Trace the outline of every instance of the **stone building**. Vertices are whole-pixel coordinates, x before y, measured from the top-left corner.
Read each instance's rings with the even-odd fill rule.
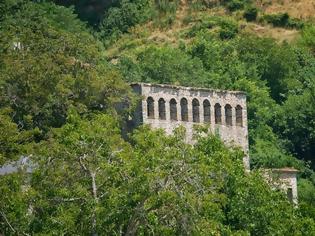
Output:
[[[244,152],[244,166],[249,172],[249,159],[248,128],[247,117],[246,94],[240,91],[229,91],[168,85],[141,83],[130,84],[135,92],[143,98],[137,108],[129,128],[133,128],[142,124],[147,124],[154,128],[163,128],[167,134],[171,134],[176,127],[181,126],[186,127],[186,142],[193,143],[193,135],[194,125],[199,124],[205,124],[209,126],[209,131],[219,136],[227,145],[240,147]],[[281,189],[287,193],[288,197],[293,203],[297,203],[297,191],[296,170],[289,168],[277,169],[262,170],[266,179],[273,187]]]
[[[297,179],[296,175],[298,171],[296,169],[292,168],[283,168],[279,169],[263,169],[261,170],[266,179],[273,188],[280,189],[286,192],[288,198],[292,203],[297,204],[298,202]]]
[[[142,96],[142,100],[137,109],[133,118],[134,126],[144,124],[148,124],[153,128],[161,128],[165,129],[166,133],[171,134],[174,129],[182,124],[186,129],[186,141],[190,143],[194,141],[192,139],[193,133],[193,126],[197,124],[209,124],[209,131],[219,136],[226,144],[241,147],[245,153],[244,162],[246,168],[249,169],[248,146],[247,112],[246,103],[246,93],[238,91],[228,91],[167,85],[141,83],[131,84],[134,91],[138,94]]]

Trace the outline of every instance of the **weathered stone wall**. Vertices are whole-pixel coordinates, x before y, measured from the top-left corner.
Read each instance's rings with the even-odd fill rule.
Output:
[[[298,171],[296,169],[290,168],[284,168],[280,169],[263,169],[261,170],[263,175],[267,181],[273,188],[282,190],[283,191],[287,194],[288,199],[294,203],[294,204],[298,204],[298,197],[297,182],[297,178],[296,176]]]
[[[205,89],[166,85],[159,85],[153,84],[139,83],[131,85],[135,92],[142,96],[142,100],[136,112],[134,119],[135,125],[148,124],[153,128],[163,128],[169,134],[171,134],[174,128],[181,125],[185,127],[187,135],[186,141],[190,143],[192,142],[193,130],[193,125],[207,123],[209,124],[209,131],[219,135],[223,141],[229,145],[239,146],[243,149],[245,154],[244,163],[247,169],[249,168],[248,147],[247,111],[246,102],[246,93],[235,91],[226,91]],[[187,99],[188,117],[188,121],[183,121],[181,118],[181,99],[183,98]],[[204,121],[204,110],[203,103],[206,99],[210,102],[210,123]],[[177,120],[172,120],[170,113],[170,103],[171,99],[176,99],[177,116]],[[200,105],[198,110],[196,107],[194,111],[199,110],[199,122],[193,122],[193,100],[196,98]],[[165,120],[159,118],[159,108],[158,101],[162,98],[165,102]],[[216,124],[215,119],[215,104],[220,104],[221,108],[221,124]],[[231,124],[227,124],[226,119],[225,108],[226,104],[231,106],[232,115]],[[154,117],[148,117],[148,98],[153,99],[154,109]],[[236,123],[236,107],[241,106],[242,125]]]

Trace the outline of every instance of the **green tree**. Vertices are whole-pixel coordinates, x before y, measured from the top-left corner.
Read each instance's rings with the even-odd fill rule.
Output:
[[[130,58],[122,58],[119,67],[125,77],[132,82],[137,81],[161,83],[187,85],[185,86],[200,84],[197,86],[204,86],[203,82],[208,76],[204,70],[201,61],[197,58],[192,58],[181,50],[168,47],[162,47],[150,46],[142,51],[136,56],[136,60],[134,61]]]
[[[48,140],[35,145],[32,161],[36,167],[33,171],[31,181],[31,186],[34,192],[33,201],[33,220],[30,224],[30,232],[42,234],[95,234],[109,230],[113,227],[110,221],[115,219],[115,213],[124,205],[120,206],[119,197],[125,194],[121,189],[125,172],[125,162],[124,158],[130,151],[129,145],[122,140],[117,121],[110,116],[102,114],[94,115],[88,119],[81,119],[77,112],[71,111],[68,117],[67,124],[61,128],[53,130]]]
[[[100,110],[111,109],[116,104],[123,101],[129,100],[128,93],[129,87],[122,81],[121,76],[106,63],[102,54],[102,47],[98,41],[93,38],[82,23],[72,14],[72,10],[56,6],[50,3],[37,3],[29,2],[22,5],[19,11],[6,17],[1,25],[0,52],[0,79],[1,83],[0,92],[0,106],[12,108],[13,118],[21,129],[31,129],[38,127],[44,134],[52,127],[60,127],[66,120],[67,111],[70,106],[74,106],[82,113],[93,110]],[[123,92],[124,96],[120,96]]]

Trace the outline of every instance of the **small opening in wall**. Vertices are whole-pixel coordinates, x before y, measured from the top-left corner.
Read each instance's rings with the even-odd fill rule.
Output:
[[[154,119],[154,99],[152,97],[148,97],[147,100],[147,117],[151,119]]]
[[[162,98],[160,98],[158,102],[159,118],[159,119],[164,120],[166,120],[166,115],[165,100]]]
[[[182,98],[180,102],[181,108],[181,120],[184,121],[188,121],[188,103],[186,98]]]
[[[211,122],[210,107],[210,102],[208,100],[204,100],[203,104],[204,114],[204,121],[205,123],[209,123]]]
[[[226,125],[231,126],[232,126],[232,109],[231,105],[227,104],[225,107],[225,117]]]
[[[239,126],[243,126],[243,122],[242,107],[239,105],[237,105],[235,109],[236,113],[236,125]]]
[[[215,105],[215,124],[220,124],[222,123],[221,112],[221,105],[217,103]]]
[[[170,118],[171,120],[175,120],[176,122],[177,118],[177,103],[175,99],[174,98],[170,100]]]
[[[293,201],[293,192],[292,188],[288,188],[287,191],[287,196],[288,200],[292,203]]]
[[[200,122],[200,113],[199,109],[200,105],[198,100],[197,99],[193,99],[192,103],[193,111],[193,122],[198,122],[196,123]]]

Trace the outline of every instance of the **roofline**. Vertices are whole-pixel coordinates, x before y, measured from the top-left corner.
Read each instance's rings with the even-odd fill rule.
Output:
[[[274,172],[289,173],[296,173],[300,172],[298,170],[294,168],[287,167],[285,168],[276,168],[264,169],[262,170]]]
[[[245,96],[247,95],[246,92],[242,91],[226,90],[212,89],[196,87],[190,87],[180,86],[168,84],[160,84],[148,83],[137,82],[133,83],[130,83],[130,86],[135,86],[135,85],[157,87],[175,89],[189,90],[196,91],[205,91],[210,92],[225,93],[236,94],[245,95]]]

